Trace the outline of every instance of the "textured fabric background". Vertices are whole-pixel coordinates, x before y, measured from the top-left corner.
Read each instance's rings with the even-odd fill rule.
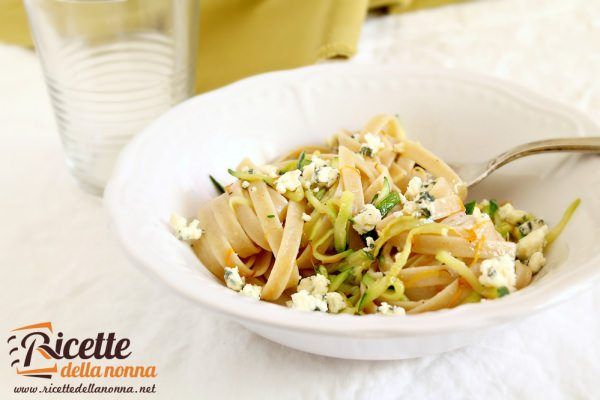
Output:
[[[33,54],[20,48],[0,46],[0,214],[0,333],[24,324],[50,320],[56,328],[75,336],[92,335],[99,331],[114,331],[131,339],[136,363],[155,363],[158,367],[158,393],[149,397],[53,395],[62,399],[115,398],[194,399],[387,399],[400,398],[461,399],[599,399],[598,378],[600,374],[600,286],[560,306],[498,330],[476,345],[446,354],[408,361],[380,362],[344,361],[309,355],[275,345],[178,297],[160,283],[149,279],[130,264],[110,232],[100,201],[79,191],[67,173],[39,66]],[[371,18],[364,27],[357,57],[350,62],[404,63],[458,67],[508,79],[575,106],[596,118],[600,117],[600,2],[583,0],[488,0],[408,14]],[[32,382],[31,378],[16,377],[5,350],[0,368],[0,398],[45,398],[12,395],[13,386]]]
[[[380,11],[401,12],[437,6],[464,0],[307,0],[297,1],[275,0],[201,0],[200,5],[199,49],[196,70],[196,91],[201,92],[214,89],[241,78],[263,72],[309,65],[318,61],[338,57],[349,57],[355,54],[357,41],[368,9],[376,9]],[[0,42],[30,46],[31,39],[22,0],[0,0]],[[143,4],[143,13],[164,15],[163,7],[169,4],[161,1],[130,0],[120,6],[138,10],[138,5]],[[104,20],[98,13],[109,11],[101,5],[94,13],[88,9],[85,14],[94,16],[91,21],[74,18],[83,26],[88,34],[99,28]],[[122,24],[126,26],[136,20],[137,14],[132,11],[123,14]],[[77,31],[77,24],[64,24],[62,26]],[[75,13],[83,7],[77,6],[70,11]]]

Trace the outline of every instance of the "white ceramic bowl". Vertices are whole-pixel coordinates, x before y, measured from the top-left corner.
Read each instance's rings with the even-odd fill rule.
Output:
[[[172,211],[192,217],[203,202],[216,195],[207,174],[227,183],[232,180],[225,171],[246,156],[262,163],[298,145],[320,143],[341,127],[357,129],[376,113],[398,114],[410,137],[417,139],[448,161],[479,162],[519,143],[551,137],[599,134],[600,129],[578,112],[502,81],[460,72],[390,66],[332,64],[261,75],[191,99],[169,111],[141,133],[124,150],[104,196],[113,229],[136,265],[202,306],[229,317],[262,336],[295,349],[335,357],[357,359],[401,359],[443,352],[469,344],[492,328],[547,308],[590,286],[599,277],[600,265],[600,157],[549,155],[527,158],[505,167],[473,190],[471,196],[513,200],[515,204],[555,224],[570,201],[579,196],[583,203],[565,232],[549,253],[547,266],[529,287],[498,300],[413,316],[400,317],[335,315],[302,312],[243,297],[223,286],[205,269],[186,244],[178,241],[170,232],[167,222]]]

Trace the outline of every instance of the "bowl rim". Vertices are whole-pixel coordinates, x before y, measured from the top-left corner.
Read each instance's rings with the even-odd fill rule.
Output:
[[[571,107],[542,96],[511,82],[471,72],[445,68],[417,67],[394,64],[348,64],[332,63],[261,74],[241,80],[221,88],[191,98],[177,105],[158,118],[142,131],[122,150],[105,191],[103,202],[109,216],[109,227],[114,231],[130,260],[139,268],[165,283],[176,292],[210,310],[220,312],[239,321],[311,333],[358,337],[378,337],[428,335],[435,335],[497,325],[535,313],[557,304],[593,286],[600,278],[600,253],[589,259],[576,270],[565,271],[560,278],[547,283],[542,287],[531,287],[494,301],[465,305],[456,308],[394,318],[376,315],[359,316],[326,314],[317,312],[304,312],[244,297],[220,285],[208,285],[200,292],[187,274],[175,269],[169,270],[136,246],[127,233],[125,219],[127,211],[120,206],[120,199],[127,188],[128,176],[141,145],[160,132],[159,128],[164,122],[176,117],[180,112],[204,101],[211,101],[238,91],[246,91],[266,85],[281,84],[294,84],[313,74],[356,74],[368,76],[377,73],[388,73],[410,75],[430,75],[443,79],[449,79],[492,89],[539,110],[561,115],[578,123],[587,132],[600,132],[600,128],[586,115]]]

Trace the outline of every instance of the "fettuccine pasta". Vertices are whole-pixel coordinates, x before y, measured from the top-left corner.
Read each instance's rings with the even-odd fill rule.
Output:
[[[231,173],[237,180],[224,188],[211,178],[223,193],[205,204],[192,222],[174,214],[171,223],[178,238],[189,241],[203,265],[230,288],[244,295],[303,310],[333,313],[402,315],[422,313],[503,296],[527,286],[545,263],[544,249],[557,237],[578,205],[578,200],[569,207],[562,221],[553,229],[531,214],[513,207],[511,203],[499,204],[494,200],[464,203],[468,191],[459,176],[443,161],[417,142],[408,139],[395,117],[380,115],[370,120],[362,131],[336,133],[323,147],[312,146],[294,150],[268,165],[255,165],[250,159],[243,160]]]

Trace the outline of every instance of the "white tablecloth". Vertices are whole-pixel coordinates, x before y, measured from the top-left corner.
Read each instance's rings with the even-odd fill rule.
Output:
[[[509,326],[476,345],[442,355],[398,362],[364,362],[337,360],[305,354],[276,345],[188,302],[134,268],[128,261],[110,231],[100,200],[81,192],[68,175],[38,62],[31,51],[0,45],[0,262],[1,272],[0,333],[33,322],[52,321],[56,329],[70,336],[90,336],[106,330],[131,339],[135,363],[157,364],[157,394],[149,395],[100,396],[104,398],[208,399],[423,398],[508,398],[583,399],[600,398],[598,383],[600,376],[600,291],[598,286],[558,307]],[[462,68],[503,77],[575,106],[594,117],[600,117],[600,2],[585,0],[489,0],[396,16],[371,17],[364,27],[359,53],[351,62],[408,63]],[[13,395],[13,386],[42,383],[36,379],[17,376],[7,355],[0,370],[0,398],[43,398],[49,395]],[[97,398],[83,395],[54,395],[54,398]],[[128,379],[117,383],[136,383],[142,380]]]

